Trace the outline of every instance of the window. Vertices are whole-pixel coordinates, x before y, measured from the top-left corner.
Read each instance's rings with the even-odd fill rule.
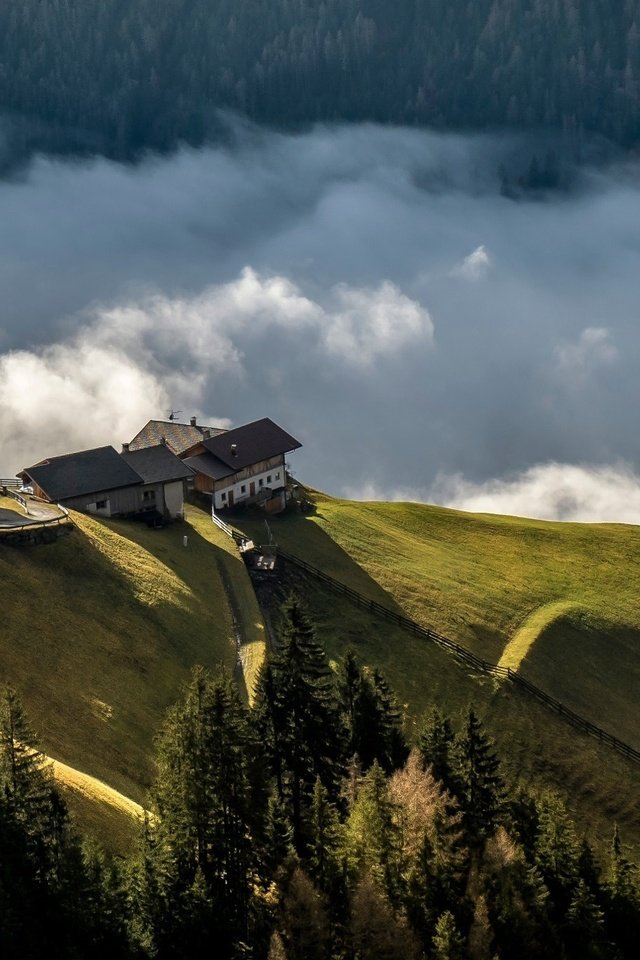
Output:
[[[263,478],[260,478],[258,482],[259,483],[259,487],[263,487],[264,482]]]
[[[106,500],[101,500],[96,502],[96,509],[98,510],[107,508],[107,500],[105,499]]]
[[[241,494],[247,493],[246,492],[246,485],[241,485]]]
[[[226,492],[222,492],[221,495],[221,499],[222,501],[226,501],[227,497],[227,493]]]
[[[275,475],[275,479],[278,480],[280,479],[280,472],[278,471]]]
[[[267,483],[271,483],[272,479],[272,477],[273,476],[269,475],[267,477]]]
[[[147,490],[143,491],[143,501],[147,501],[154,500],[155,498],[155,491],[151,490]]]

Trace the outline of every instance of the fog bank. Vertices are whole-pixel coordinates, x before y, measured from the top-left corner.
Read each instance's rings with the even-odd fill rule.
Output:
[[[467,508],[595,520],[630,520],[639,517],[640,442],[634,421],[639,398],[638,265],[640,261],[640,185],[633,166],[604,175],[586,172],[574,193],[531,202],[505,199],[497,190],[499,162],[513,142],[489,137],[455,137],[368,126],[317,130],[299,137],[245,131],[234,147],[193,151],[127,168],[99,160],[83,164],[36,160],[19,180],[0,182],[0,474],[7,475],[46,455],[130,438],[148,418],[176,409],[211,422],[238,423],[269,414],[305,444],[292,460],[301,479],[333,493],[379,491],[394,497],[406,492]]]

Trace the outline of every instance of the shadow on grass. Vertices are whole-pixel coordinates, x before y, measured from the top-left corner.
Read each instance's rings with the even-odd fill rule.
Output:
[[[268,520],[270,530],[274,540],[282,550],[300,558],[369,599],[373,600],[398,613],[405,613],[392,596],[330,536],[307,516],[293,513],[282,514]],[[264,519],[245,516],[235,517],[233,523],[257,544],[265,543]]]
[[[603,623],[587,615],[571,614],[559,618],[542,630],[521,665],[521,672],[526,678],[539,685],[570,708],[635,748],[640,750],[640,732],[638,728],[638,691],[640,687],[640,631],[633,628]]]
[[[125,521],[91,522],[92,528],[79,526],[73,538],[65,538],[48,550],[11,555],[11,567],[0,574],[12,598],[5,610],[5,641],[0,674],[24,691],[24,701],[35,728],[40,729],[47,752],[62,761],[105,782],[140,803],[154,775],[152,740],[196,662],[210,668],[221,662],[234,672],[237,657],[230,607],[217,565],[233,559],[190,527],[179,523],[158,531]],[[183,545],[185,530],[190,538],[187,549]],[[22,639],[20,643],[8,643],[9,636]],[[145,599],[138,595],[141,584],[146,592]],[[165,578],[156,561],[167,570]],[[163,581],[153,595],[157,579]],[[119,566],[119,555],[128,567]]]

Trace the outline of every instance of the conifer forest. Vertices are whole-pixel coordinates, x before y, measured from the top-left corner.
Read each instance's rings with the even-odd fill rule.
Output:
[[[472,706],[458,723],[436,710],[423,717],[412,740],[394,695],[379,670],[364,668],[350,650],[333,670],[301,600],[291,595],[283,604],[278,646],[263,665],[254,707],[244,707],[229,676],[199,669],[168,716],[158,740],[157,777],[135,851],[127,860],[110,859],[76,834],[18,699],[10,687],[3,693],[1,721],[0,876],[0,952],[5,957],[116,958],[183,960],[210,957],[265,960],[511,960],[620,960],[635,957],[640,929],[640,888],[636,869],[614,824],[608,854],[600,858],[578,833],[558,796],[505,782],[497,752]]]
[[[41,149],[97,151],[127,159],[146,149],[166,150],[181,142],[198,145],[218,132],[217,109],[225,109],[283,129],[318,121],[370,121],[448,129],[562,129],[571,140],[600,135],[624,147],[635,147],[640,137],[640,24],[636,0],[611,4],[601,0],[421,0],[391,4],[375,0],[276,0],[268,4],[255,0],[135,0],[129,4],[117,0],[28,0],[0,4],[0,112],[15,117],[26,142]]]

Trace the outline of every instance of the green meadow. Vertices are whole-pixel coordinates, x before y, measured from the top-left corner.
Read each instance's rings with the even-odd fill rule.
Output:
[[[346,501],[315,494],[315,511],[308,516],[290,515],[270,521],[272,536],[284,550],[297,555],[363,594],[448,636],[484,658],[511,666],[574,710],[639,749],[638,715],[640,680],[640,529],[634,526],[569,524],[465,513],[428,505]],[[606,821],[617,820],[635,845],[640,843],[640,819],[635,802],[640,786],[640,769],[569,726],[526,694],[471,670],[443,650],[370,615],[294,571],[290,581],[305,593],[333,657],[339,657],[350,644],[364,661],[380,665],[406,707],[411,723],[435,704],[456,717],[473,701],[482,712],[513,778],[547,784],[561,792],[587,833],[605,842]],[[264,524],[252,521],[239,525],[258,541],[264,538]]]
[[[45,753],[86,777],[84,784],[62,774],[72,805],[83,820],[116,844],[126,845],[132,829],[126,800],[143,804],[153,775],[153,740],[168,707],[174,702],[193,665],[223,663],[248,697],[264,652],[263,624],[245,569],[232,543],[212,524],[208,514],[190,506],[186,521],[157,531],[129,521],[100,521],[74,513],[75,531],[52,545],[23,548],[0,546],[0,578],[4,589],[0,630],[0,679],[17,687]],[[100,784],[124,796],[123,804],[110,804],[103,818],[105,793]],[[241,638],[243,671],[237,665],[236,637]]]

